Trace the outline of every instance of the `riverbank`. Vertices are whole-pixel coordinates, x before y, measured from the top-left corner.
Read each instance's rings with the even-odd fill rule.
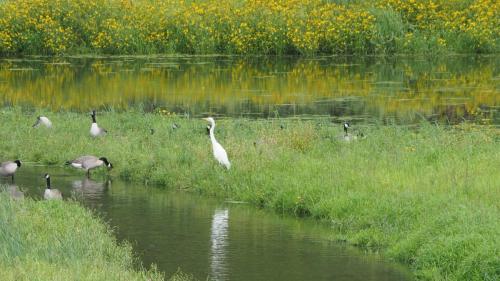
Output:
[[[254,55],[377,54],[412,54],[499,53],[500,24],[498,16],[500,7],[497,1],[490,0],[420,1],[398,0],[358,1],[284,0],[262,1],[211,0],[205,1],[154,1],[146,0],[124,1],[119,0],[79,1],[9,0],[0,2],[0,55],[119,54],[225,54]]]
[[[0,245],[2,250],[0,254],[0,274],[3,280],[33,280],[36,276],[36,280],[142,280],[147,281],[164,280],[163,275],[153,269],[146,270],[137,266],[138,263],[132,253],[131,247],[126,244],[118,244],[111,231],[107,225],[77,203],[69,201],[36,201],[31,199],[17,200],[10,199],[6,194],[0,193]],[[184,275],[179,273],[168,280],[177,281],[190,280]]]
[[[196,119],[185,119],[160,111],[154,114],[131,111],[126,113],[112,112],[98,112],[97,122],[109,131],[108,135],[97,140],[89,137],[90,118],[88,114],[43,112],[54,122],[54,129],[34,128],[29,127],[41,112],[27,113],[18,108],[0,110],[2,121],[0,128],[0,159],[20,159],[28,165],[32,162],[59,166],[67,160],[83,154],[91,154],[108,157],[115,167],[111,172],[111,176],[221,197],[250,202],[256,206],[282,213],[311,217],[332,223],[332,239],[341,240],[382,253],[389,258],[408,265],[420,280],[494,280],[498,278],[500,227],[498,201],[500,197],[499,191],[500,135],[498,128],[465,124],[453,127],[424,124],[412,127],[353,124],[353,134],[364,133],[356,141],[346,142],[341,138],[342,129],[340,124],[334,124],[327,120],[257,120],[237,119],[217,120],[216,137],[228,152],[233,167],[228,172],[215,163],[205,128],[206,122]],[[104,177],[106,172],[102,170],[94,172],[93,177]],[[173,123],[179,125],[178,129],[171,128]]]

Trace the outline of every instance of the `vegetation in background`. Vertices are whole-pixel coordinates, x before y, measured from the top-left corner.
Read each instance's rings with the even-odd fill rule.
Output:
[[[304,121],[295,119],[276,120],[217,119],[216,137],[226,149],[232,164],[231,170],[227,171],[216,164],[212,155],[210,142],[206,134],[204,121],[180,118],[163,110],[158,110],[156,114],[131,111],[126,113],[98,112],[98,123],[109,130],[109,135],[95,140],[89,136],[90,116],[75,113],[27,112],[16,108],[1,110],[0,159],[17,159],[55,165],[83,154],[106,156],[115,165],[111,175],[131,180],[250,202],[256,206],[302,217],[310,217],[331,222],[333,237],[383,253],[388,257],[408,265],[420,280],[497,280],[500,276],[500,224],[499,220],[500,180],[500,133],[498,128],[465,124],[453,127],[445,127],[423,124],[414,128],[403,127],[353,124],[353,135],[362,132],[366,137],[349,143],[342,140],[342,127],[327,120]],[[55,123],[53,130],[30,128],[36,116],[43,113]],[[98,177],[107,172],[100,170],[92,175]],[[181,126],[177,129],[171,128],[174,122]]]
[[[428,53],[456,52],[465,53],[495,53],[499,51],[500,25],[500,3],[495,0],[388,0],[367,1],[285,0],[260,1],[214,0],[187,1],[181,0],[101,0],[93,1],[79,0],[73,1],[53,0],[0,0],[0,54],[52,54],[85,53],[126,54],[177,53],[204,54],[210,53],[225,54],[306,54],[359,54]]]

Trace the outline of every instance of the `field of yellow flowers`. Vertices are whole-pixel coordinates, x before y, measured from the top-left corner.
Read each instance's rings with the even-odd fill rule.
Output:
[[[500,2],[496,0],[368,0],[351,1],[303,0],[110,0],[5,0],[0,2],[0,54],[6,55],[27,54],[57,54],[82,53],[128,54],[178,53],[201,54],[302,54],[306,55],[325,54],[367,54],[452,52],[467,53],[497,53],[500,34]]]

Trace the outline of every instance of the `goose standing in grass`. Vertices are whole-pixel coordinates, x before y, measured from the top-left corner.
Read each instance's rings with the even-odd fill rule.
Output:
[[[50,177],[50,175],[49,174],[45,174],[46,184],[46,188],[44,192],[44,199],[49,200],[60,200],[62,199],[62,195],[60,191],[57,189],[55,189],[51,188]]]
[[[41,125],[45,126],[47,128],[52,128],[52,123],[47,117],[43,116],[38,116],[36,121],[34,125],[31,127],[35,128],[39,127]]]
[[[10,176],[12,178],[12,182],[14,182],[14,175],[18,168],[21,167],[21,163],[20,160],[16,160],[14,161],[7,161],[0,164],[0,175],[5,177],[9,177]]]
[[[108,169],[109,170],[113,168],[113,165],[108,161],[106,157],[101,157],[99,158],[95,156],[82,156],[72,160],[68,161],[67,160],[66,165],[70,165],[75,168],[80,169],[84,169],[87,173],[87,177],[90,177],[90,170],[99,167],[103,165],[105,165]]]
[[[219,144],[215,138],[214,134],[215,124],[215,120],[211,117],[207,117],[209,118],[202,118],[205,120],[209,122],[210,122],[210,128],[209,132],[211,141],[212,142],[213,154],[216,160],[227,169],[230,169],[231,164],[230,163],[226,152],[224,148]]]
[[[348,122],[344,122],[343,127],[344,131],[344,135],[342,136],[342,140],[349,142],[357,139],[357,136],[353,136],[353,135],[348,133],[348,129],[350,128],[350,124]]]
[[[92,137],[95,137],[104,136],[107,132],[108,131],[103,128],[98,126],[97,122],[96,121],[96,114],[95,110],[93,110],[91,115],[92,119],[92,125],[91,123],[90,133]]]

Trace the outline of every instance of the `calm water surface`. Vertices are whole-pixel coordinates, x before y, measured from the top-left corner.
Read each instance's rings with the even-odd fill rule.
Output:
[[[477,57],[469,56],[455,56],[426,59],[422,58],[320,57],[312,59],[286,58],[261,58],[213,57],[104,57],[98,58],[64,57],[54,58],[32,57],[17,59],[0,59],[0,103],[6,106],[15,105],[48,108],[55,110],[71,110],[88,111],[93,108],[113,108],[117,110],[140,106],[147,111],[165,109],[171,112],[193,116],[208,114],[214,115],[254,117],[258,118],[296,116],[348,117],[352,120],[378,120],[384,122],[411,123],[426,119],[434,121],[453,123],[470,120],[483,124],[500,124],[500,56]]]
[[[82,201],[84,205],[96,210],[114,228],[119,239],[125,239],[131,242],[135,251],[146,265],[154,263],[169,276],[179,268],[202,280],[210,279],[215,280],[332,280],[340,281],[369,280],[411,280],[411,276],[404,268],[338,243],[327,241],[329,230],[326,226],[309,221],[284,218],[261,211],[246,205],[205,199],[197,196],[117,181],[110,181],[98,176],[91,180],[86,179],[83,175],[68,169],[48,167],[30,167],[27,163],[16,175],[16,186],[25,192],[28,196],[38,198],[42,195],[45,183],[42,177],[46,171],[50,171],[53,185],[61,190],[65,198],[74,197]],[[9,183],[5,178],[1,183]]]

